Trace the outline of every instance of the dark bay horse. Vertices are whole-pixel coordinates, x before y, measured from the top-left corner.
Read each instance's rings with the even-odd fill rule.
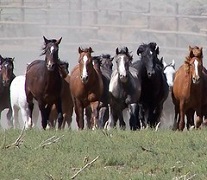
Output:
[[[203,75],[202,70],[203,72],[202,52],[202,48],[196,48],[200,53],[199,52],[196,56],[195,52],[194,54],[191,48],[189,48],[190,51],[189,56],[187,56],[185,61],[184,62],[176,72],[174,82],[172,94],[173,103],[174,103],[175,112],[174,125],[174,129],[183,130],[185,126],[185,115],[187,115],[187,128],[191,127],[189,126],[194,125],[194,112],[196,111],[197,114],[199,118],[199,122],[202,122],[202,115],[203,83]],[[177,118],[178,115],[178,120]]]
[[[45,55],[45,60],[36,60],[32,62],[32,63],[28,65],[26,73],[25,90],[28,104],[29,104],[30,113],[30,117],[32,120],[33,102],[33,98],[35,98],[38,102],[39,108],[41,112],[42,120],[42,125],[43,129],[45,129],[47,125],[47,121],[49,120],[49,116],[51,109],[52,105],[55,104],[57,108],[58,114],[58,127],[60,130],[62,123],[63,119],[61,101],[61,96],[60,98],[61,90],[61,84],[62,86],[61,76],[59,72],[59,63],[60,61],[58,55],[59,45],[61,41],[62,37],[58,40],[54,39],[49,40],[47,39],[43,36],[45,44],[42,55]]]
[[[141,44],[137,50],[137,53],[138,57],[141,53],[141,60],[139,60],[133,63],[133,67],[135,67],[138,71],[141,78],[141,84],[142,88],[139,106],[140,113],[139,114],[139,115],[140,120],[145,128],[146,124],[146,123],[151,127],[155,127],[160,121],[161,114],[163,109],[163,104],[167,98],[169,91],[169,87],[167,83],[166,77],[163,71],[164,67],[162,61],[158,59],[159,52],[159,48],[156,43],[152,42],[148,44]]]
[[[73,112],[73,107],[74,107],[72,98],[70,90],[70,77],[68,69],[69,65],[67,62],[60,61],[62,62],[58,63],[60,64],[60,72],[62,79],[61,99],[62,104],[63,120],[62,128],[66,128],[65,127],[66,122],[68,126],[70,129],[71,125]],[[53,128],[55,128],[57,117],[58,119],[57,109],[55,105],[53,105],[52,108],[49,118],[50,122],[50,126]]]
[[[12,81],[15,77],[15,76],[13,72],[14,68],[14,63],[13,65],[14,58],[8,58],[10,57],[3,58],[0,54],[0,120],[1,118],[1,113],[4,109],[9,108],[9,110],[7,114],[7,116],[9,127],[11,124],[11,120],[12,112],[10,104],[10,85]]]
[[[99,118],[98,116],[99,122],[98,120],[99,124],[98,127],[100,128],[104,128],[104,126],[108,120],[109,118],[109,85],[111,77],[113,64],[113,58],[108,54],[103,54],[99,56],[93,56],[93,62],[100,70],[102,74],[103,85],[104,85],[103,93],[100,100],[99,113]],[[89,123],[91,116],[91,111],[90,107],[88,108],[86,108],[86,116],[89,129],[90,127],[90,121]]]
[[[138,117],[138,103],[140,98],[141,90],[141,82],[139,78],[137,70],[131,66],[132,62],[132,56],[129,51],[127,47],[125,47],[121,49],[116,48],[116,54],[114,58],[114,60],[116,63],[117,67],[113,72],[111,76],[111,78],[109,86],[110,100],[111,118],[109,123],[110,127],[115,127],[118,120],[119,119],[121,129],[125,129],[126,125],[123,118],[123,110],[127,108],[128,108],[130,117],[129,120],[130,129],[135,130],[140,128],[140,123]]]
[[[85,49],[81,49],[79,46],[79,58],[78,62],[79,64],[75,66],[71,73],[70,82],[70,88],[74,103],[77,124],[79,129],[83,129],[84,127],[84,108],[85,108],[90,105],[92,111],[91,120],[91,126],[94,130],[98,125],[98,120],[99,110],[100,100],[103,93],[103,83],[101,71],[97,65],[93,65],[92,57],[91,54],[93,51],[91,47]]]

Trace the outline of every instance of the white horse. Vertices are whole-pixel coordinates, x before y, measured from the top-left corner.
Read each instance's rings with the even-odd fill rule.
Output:
[[[10,99],[12,111],[12,116],[13,124],[14,128],[17,128],[19,126],[18,113],[20,109],[21,113],[22,119],[26,129],[30,128],[35,127],[37,126],[37,122],[39,114],[39,111],[37,102],[34,101],[34,108],[32,116],[32,120],[29,116],[29,111],[28,104],[26,99],[25,88],[25,75],[21,75],[16,77],[15,78],[12,82],[10,88]]]

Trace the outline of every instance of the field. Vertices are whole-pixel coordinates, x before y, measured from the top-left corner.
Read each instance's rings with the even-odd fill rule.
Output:
[[[206,179],[207,175],[207,168],[206,164],[207,154],[207,132],[205,129],[192,131],[176,132],[168,130],[162,130],[156,131],[148,129],[134,132],[130,131],[113,130],[108,132],[99,130],[93,131],[67,131],[45,131],[37,129],[29,130],[23,132],[22,141],[18,144],[13,144],[21,133],[21,130],[8,129],[10,130],[0,130],[0,139],[1,143],[0,156],[0,175],[1,179],[25,179],[23,180],[46,179],[56,180],[63,179],[70,179],[75,175],[74,179],[111,179],[134,179],[171,179],[175,180],[180,179]]]

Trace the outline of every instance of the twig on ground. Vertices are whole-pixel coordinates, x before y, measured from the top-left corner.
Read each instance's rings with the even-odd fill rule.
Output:
[[[79,173],[80,173],[85,169],[95,162],[99,157],[98,155],[97,157],[90,162],[88,163],[78,171],[69,179],[73,179],[76,178]]]
[[[61,138],[65,136],[63,135],[57,138],[55,137],[57,136],[53,136],[45,140],[41,143],[39,143],[41,144],[34,149],[37,149],[41,147],[43,148],[47,145],[51,145],[50,144],[58,142],[60,139]]]
[[[2,148],[7,149],[13,147],[21,148],[20,147],[20,145],[23,144],[23,139],[22,141],[25,130],[25,126],[24,126],[20,134],[16,140],[15,141],[15,142],[4,147]]]
[[[158,153],[152,150],[144,148],[142,145],[141,148],[143,151],[150,152],[157,155]]]

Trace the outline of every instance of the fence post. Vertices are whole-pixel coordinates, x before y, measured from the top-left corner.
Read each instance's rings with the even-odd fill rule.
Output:
[[[119,6],[119,14],[120,18],[118,19],[120,19],[119,22],[120,20],[119,25],[122,25],[123,19],[122,5],[122,1],[120,1]],[[123,40],[123,36],[121,35],[123,35],[122,30],[123,32],[123,28],[120,27],[120,35],[119,40],[122,41]]]

